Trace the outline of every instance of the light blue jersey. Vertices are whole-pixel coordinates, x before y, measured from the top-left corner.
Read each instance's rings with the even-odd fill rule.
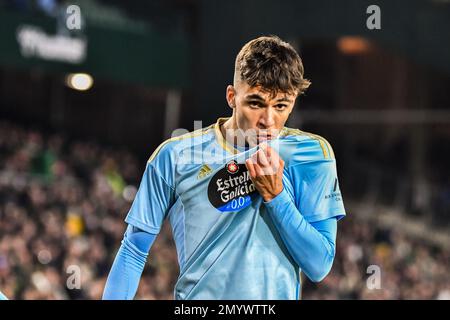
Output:
[[[227,118],[219,118],[216,124],[166,141],[157,148],[148,161],[138,192],[125,221],[149,233],[157,234],[165,218],[169,219],[175,240],[180,268],[180,274],[174,290],[175,299],[299,299],[300,268],[289,253],[274,224],[261,197],[255,189],[245,166],[245,160],[256,151],[258,147],[240,151],[225,141],[218,126]],[[335,217],[339,219],[346,215],[339,189],[333,150],[326,140],[318,136],[285,127],[277,138],[269,143],[285,161],[283,184],[290,200],[307,221],[311,223]]]

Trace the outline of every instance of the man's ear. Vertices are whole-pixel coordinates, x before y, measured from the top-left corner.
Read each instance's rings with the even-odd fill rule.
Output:
[[[235,100],[235,90],[233,86],[232,85],[228,85],[226,89],[226,97],[228,104],[231,108],[235,108],[236,105]]]

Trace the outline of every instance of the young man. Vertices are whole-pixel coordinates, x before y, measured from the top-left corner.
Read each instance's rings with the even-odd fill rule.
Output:
[[[300,299],[300,271],[313,281],[321,281],[330,271],[334,259],[337,221],[346,214],[339,190],[334,155],[330,144],[321,137],[284,126],[298,96],[308,88],[310,82],[304,78],[302,61],[291,45],[274,36],[257,38],[246,44],[238,54],[235,65],[234,83],[226,88],[226,98],[233,111],[231,118],[221,118],[213,125],[166,141],[159,146],[149,159],[138,192],[126,219],[128,226],[105,287],[103,299],[133,299],[148,253],[164,219],[168,218],[172,227],[178,255],[180,274],[174,290],[174,299]]]

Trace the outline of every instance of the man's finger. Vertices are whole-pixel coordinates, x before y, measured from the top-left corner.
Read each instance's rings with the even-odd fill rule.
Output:
[[[284,168],[285,161],[284,163],[284,161],[280,156],[279,161],[279,165],[283,171]]]
[[[256,151],[254,154],[252,154],[248,160],[249,160],[253,163],[251,164],[254,164],[258,162],[258,155]]]
[[[272,158],[273,154],[273,149],[269,146],[268,145],[265,151],[266,151],[266,154],[268,158]]]
[[[246,166],[249,172],[251,178],[255,178],[256,176],[256,174],[253,162],[251,158],[247,159],[245,163],[246,163]]]
[[[258,155],[259,163],[260,163],[262,167],[270,166],[270,163],[268,158],[267,158],[265,153],[264,150],[260,150],[258,151]]]
[[[255,163],[254,166],[254,168],[256,172],[256,176],[263,176],[265,175],[263,170],[259,164],[257,163]]]
[[[258,152],[260,152],[261,164],[265,165],[269,165],[270,163],[267,152],[268,145],[267,142],[265,142],[260,144],[260,147]],[[264,161],[267,159],[267,162]]]
[[[255,164],[257,161],[257,157],[258,151],[254,152],[253,155],[252,153],[248,159],[251,159],[253,164]]]

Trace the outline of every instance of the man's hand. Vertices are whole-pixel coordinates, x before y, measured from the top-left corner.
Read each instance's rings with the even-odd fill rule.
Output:
[[[283,189],[282,177],[283,177],[284,162],[275,150],[266,144],[262,144],[259,150],[246,160],[246,166],[249,171],[251,180],[266,203],[278,195]]]

